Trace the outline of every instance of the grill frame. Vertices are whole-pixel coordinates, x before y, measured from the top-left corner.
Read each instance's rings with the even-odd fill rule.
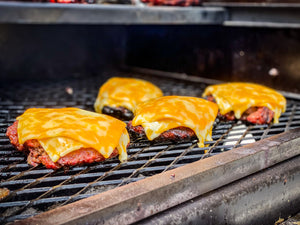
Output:
[[[186,157],[184,160],[188,161],[188,165],[195,160],[204,159],[200,161],[209,160],[207,156],[219,153],[224,146],[217,146],[225,140],[221,139],[220,141],[206,142],[211,146],[206,148],[201,148],[202,154],[189,154],[199,151],[195,142],[169,145],[170,144],[148,146],[149,142],[134,142],[129,149],[130,161],[126,164],[118,164],[118,159],[113,159],[98,165],[73,167],[66,175],[61,172],[43,169],[43,167],[31,168],[24,162],[24,158],[21,153],[14,152],[15,158],[9,159],[15,162],[19,159],[24,163],[17,163],[16,167],[29,169],[26,171],[7,174],[11,168],[1,168],[2,176],[12,176],[0,185],[5,186],[14,180],[18,180],[20,177],[29,175],[38,176],[38,172],[46,174],[37,179],[32,179],[28,186],[38,185],[42,182],[52,182],[52,187],[37,189],[41,192],[44,191],[41,197],[45,197],[50,196],[58,190],[67,191],[75,187],[82,188],[80,192],[74,195],[72,201],[89,197],[95,194],[95,192],[91,194],[80,194],[87,189],[86,184],[76,185],[71,183],[77,179],[86,179],[85,175],[90,171],[101,169],[105,172],[97,172],[90,177],[99,177],[90,182],[88,186],[93,188],[103,185],[113,185],[122,186],[109,191],[112,192],[124,189],[123,185],[136,181],[140,181],[129,185],[135,186],[136,183],[143,183],[143,177],[137,176],[146,172],[149,176],[157,171],[162,172],[164,178],[172,177],[173,172],[166,171],[170,169],[180,170],[187,163],[179,164],[180,157]],[[2,133],[0,141],[5,144],[1,146],[1,155],[10,154],[12,152],[5,149],[12,149],[7,141],[7,138],[3,137],[3,132],[7,125],[12,123],[16,116],[24,111],[25,108],[33,105],[32,98],[35,98],[37,94],[42,95],[47,98],[45,102],[35,102],[36,106],[52,107],[75,106],[91,110],[99,84],[105,80],[107,76],[103,76],[98,82],[93,82],[95,78],[81,80],[79,85],[75,83],[69,83],[70,80],[49,83],[50,85],[44,86],[40,83],[34,84],[30,83],[30,88],[26,89],[26,84],[22,84],[18,89],[18,84],[14,87],[8,87],[13,90],[19,90],[13,93],[8,91],[4,87],[1,92],[2,99],[6,108],[1,108],[1,119],[6,122],[1,124]],[[132,69],[136,72],[130,73],[132,77],[141,77],[147,80],[146,72],[152,75],[147,79],[160,85],[162,77],[169,82],[167,87],[161,87],[166,94],[176,94],[185,95],[189,94],[200,97],[203,89],[206,85],[219,82],[218,81],[176,74],[172,73],[156,72],[140,69]],[[300,126],[299,120],[300,116],[297,110],[300,106],[297,99],[288,99],[291,106],[281,119],[284,125],[280,123],[272,126],[262,125],[251,126],[246,129],[251,130],[253,128],[252,137],[247,138],[244,129],[240,134],[241,137],[229,140],[238,142],[233,146],[226,146],[227,149],[239,147],[244,139],[253,139],[257,133],[262,133],[258,139],[262,139],[283,132],[284,138],[291,138],[292,135],[287,135],[288,130],[293,126]],[[52,201],[53,202],[64,200],[63,204],[55,205],[60,208],[56,212],[64,205],[70,202],[69,196],[60,198],[56,198],[36,199],[33,201],[26,201],[20,202],[27,207],[21,210],[17,208],[12,217],[6,218],[1,217],[3,222],[8,222],[26,218],[28,214],[23,215],[19,214],[38,204],[47,204]],[[227,123],[220,123],[214,128],[213,135],[214,139],[230,132],[230,128],[239,124],[233,122]],[[105,178],[109,176],[119,176],[118,169],[126,166],[130,168],[127,171],[123,170],[124,173],[131,173],[132,176],[127,179],[125,178],[121,183],[105,181]],[[283,160],[299,154],[299,149],[294,149],[278,161],[270,163],[266,163],[258,169],[265,168]],[[141,168],[135,169],[130,169],[131,164],[134,160],[136,156],[147,159],[151,157],[151,161],[145,160],[140,160]],[[148,164],[169,162],[170,161],[171,165],[163,169],[158,165],[148,171],[144,169]],[[54,99],[61,99],[62,97],[68,99],[69,104],[63,105]],[[60,90],[56,95],[52,96],[50,90],[59,86]],[[70,87],[74,89],[74,95],[68,95],[64,89]],[[90,87],[91,82],[96,83],[90,90],[81,90],[80,86]],[[26,193],[22,188],[12,194],[17,196]],[[30,91],[30,96],[26,99],[21,93],[27,90]],[[57,179],[61,181],[60,185],[53,186],[53,182]],[[225,184],[231,179],[224,183],[220,183],[209,188],[216,188]],[[0,203],[1,208],[7,207],[11,202],[6,203]],[[274,159],[269,155],[263,157],[266,161]],[[197,90],[192,87],[196,84],[203,84]],[[296,136],[296,140],[299,145],[299,130]],[[107,164],[112,164],[110,170],[106,171]],[[169,150],[179,148],[176,154]],[[36,189],[33,191],[27,190],[28,194],[36,193]],[[182,201],[186,201],[193,196],[186,198],[180,198]],[[65,206],[67,208],[73,208],[70,205],[76,204],[76,202]],[[104,188],[99,196],[105,196]],[[175,155],[168,160],[168,154]],[[216,146],[215,150],[211,152],[212,146]],[[59,176],[51,178],[53,174],[58,174]],[[157,149],[165,149],[162,151],[156,152]],[[293,119],[296,115],[296,120],[295,125]],[[279,141],[279,146],[285,144]],[[194,194],[204,194],[196,191]],[[187,167],[182,171],[188,172]],[[203,154],[205,150],[208,150],[207,154]],[[220,130],[222,135],[218,134],[218,130]],[[195,179],[193,174],[190,179]],[[19,206],[17,201],[14,206]],[[123,73],[125,77],[129,73]],[[14,110],[12,114],[9,110]],[[248,175],[243,172],[243,176]],[[176,86],[175,89],[169,88]],[[142,148],[143,144],[147,147]],[[19,107],[23,104],[25,107]],[[269,149],[263,151],[269,152]],[[81,93],[77,93],[80,89]],[[183,151],[180,147],[184,147]],[[252,170],[250,173],[256,172]],[[70,218],[70,222],[74,218]],[[168,207],[172,206],[169,203]],[[36,215],[34,213],[29,215]],[[155,78],[156,74],[158,78]],[[108,215],[106,211],[105,215]]]
[[[276,164],[280,162],[298,155],[299,151],[300,138],[299,137],[300,129],[298,128],[263,140],[243,147],[237,148],[209,158],[186,165],[176,169],[172,170],[120,187],[102,193],[41,214],[23,221],[17,222],[14,224],[31,224],[33,223],[54,224],[131,224],[139,221],[157,213],[173,207],[203,194],[221,187],[234,181]],[[218,176],[217,179],[212,175]]]

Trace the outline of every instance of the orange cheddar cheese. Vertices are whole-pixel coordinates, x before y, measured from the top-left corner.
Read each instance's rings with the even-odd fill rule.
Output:
[[[218,108],[216,104],[200,98],[180,96],[166,96],[147,101],[138,105],[135,111],[135,116],[132,122],[133,126],[141,125],[144,129],[148,139],[152,140],[164,132],[171,129],[183,126],[192,129],[198,138],[198,147],[204,147],[204,141],[212,141],[211,137],[213,124],[218,112]]]
[[[114,107],[118,107],[122,106],[133,112],[137,104],[163,95],[162,91],[158,87],[147,81],[139,79],[133,78],[126,78],[114,77],[110,79],[100,87],[99,91],[94,107],[96,112],[101,113],[104,106]]]
[[[126,148],[129,142],[129,136],[127,132],[125,123],[109,116],[91,112],[76,108],[62,108],[58,109],[42,108],[32,108],[25,111],[21,116],[17,117],[18,123],[18,135],[19,143],[23,144],[28,140],[37,139],[54,163],[60,158],[73,151],[82,148],[92,148],[99,152],[106,158],[108,158],[116,147],[118,149],[120,161],[126,161],[127,157]]]
[[[240,119],[242,115],[248,108],[253,107],[266,107],[274,112],[274,123],[278,123],[278,120],[282,112],[285,112],[286,106],[286,100],[284,96],[272,89],[264,86],[252,83],[234,82],[232,83],[228,83],[208,86],[203,93],[203,97],[212,95],[214,98],[219,108],[222,115],[224,115],[229,112],[233,111],[236,118]]]

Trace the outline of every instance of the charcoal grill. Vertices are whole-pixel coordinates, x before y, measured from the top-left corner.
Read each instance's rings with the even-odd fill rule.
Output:
[[[67,171],[59,170],[55,171],[42,166],[32,167],[26,163],[26,156],[14,149],[5,135],[6,128],[14,122],[16,117],[31,107],[77,107],[93,111],[93,104],[99,88],[108,75],[104,74],[101,78],[69,79],[57,82],[53,81],[31,83],[1,84],[1,106],[0,110],[1,126],[0,152],[1,156],[1,187],[10,189],[10,195],[0,203],[1,215],[1,223],[5,223],[20,220],[46,212],[52,209],[59,211],[62,206],[70,207],[71,203],[83,199],[87,199],[100,193],[105,193],[109,190],[114,191],[119,187],[125,190],[128,184],[159,174],[170,176],[170,180],[180,179],[179,174],[172,169],[180,168],[189,171],[192,167],[186,169],[184,166],[191,166],[193,162],[203,162],[205,166],[205,159],[214,158],[218,155],[233,149],[237,151],[239,147],[271,137],[275,137],[284,132],[293,131],[289,138],[295,141],[287,155],[282,154],[279,162],[299,154],[299,138],[300,116],[300,99],[288,97],[287,110],[280,118],[278,124],[266,125],[242,125],[236,122],[225,122],[219,121],[215,122],[212,135],[213,141],[205,143],[207,147],[201,148],[197,147],[196,142],[174,143],[153,143],[143,140],[133,140],[128,149],[129,161],[120,165],[117,158],[111,159],[99,164],[73,167]],[[183,95],[200,97],[204,89],[208,85],[218,81],[194,77],[187,80],[173,73],[156,72],[150,76],[140,73],[147,70],[139,70],[139,73],[121,73],[122,76],[142,77],[158,85],[166,95]],[[193,190],[191,196],[183,198],[179,203],[192,199],[197,191]],[[264,168],[274,164],[270,153],[270,162],[265,162]],[[157,211],[165,210],[173,205],[171,201],[169,207],[160,209],[157,205]],[[245,154],[254,154],[248,149]],[[116,195],[126,200],[126,196],[119,195]],[[276,148],[280,149],[281,144],[277,143]],[[139,215],[134,220],[143,218]],[[226,156],[223,156],[230,160],[230,155]],[[171,73],[172,77],[164,76]],[[80,219],[74,223],[80,224]],[[145,216],[152,215],[145,212]],[[245,173],[250,173],[246,168]],[[142,190],[134,190],[138,193]]]
[[[123,224],[127,223],[150,224],[273,224],[296,214],[300,211],[300,155],[300,97],[299,76],[300,28],[299,17],[300,7],[299,3],[244,4],[204,1],[202,7],[147,7],[123,5],[90,5],[76,4],[72,5],[10,2],[0,2],[0,173],[1,179],[0,188],[8,188],[11,194],[0,202],[0,224]],[[26,156],[13,148],[5,134],[6,130],[25,109],[32,107],[77,107],[92,111],[99,86],[112,76],[128,76],[146,79],[158,85],[166,95],[184,95],[200,97],[206,85],[227,81],[251,81],[282,90],[287,99],[287,110],[280,118],[278,124],[264,125],[253,125],[234,122],[215,121],[213,131],[213,140],[204,148],[197,147],[196,141],[177,143],[151,143],[145,140],[132,140],[128,150],[129,160],[121,165],[116,157],[95,165],[70,167],[67,171],[61,169],[56,171],[40,166],[33,168],[26,163]]]

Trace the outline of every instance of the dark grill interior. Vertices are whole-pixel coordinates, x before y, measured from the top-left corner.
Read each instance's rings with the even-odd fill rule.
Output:
[[[24,112],[29,107],[77,107],[93,111],[93,104],[100,86],[110,75],[104,75],[100,78],[91,78],[41,82],[5,83],[0,84],[0,155],[1,187],[10,189],[10,195],[0,203],[1,224],[29,217],[54,208],[103,192],[107,190],[163,172],[237,147],[275,135],[300,126],[300,100],[288,98],[287,111],[279,118],[279,124],[271,125],[246,125],[241,123],[216,121],[214,125],[212,142],[206,142],[207,148],[197,148],[196,141],[181,143],[151,143],[145,140],[133,140],[128,149],[129,161],[120,165],[117,158],[111,159],[101,163],[88,166],[79,166],[71,168],[67,171],[59,170],[55,171],[41,166],[35,168],[28,165],[24,154],[15,150],[11,145],[5,134],[6,128],[14,122],[16,117]],[[207,83],[194,82],[136,74],[122,74],[126,76],[141,77],[156,84],[163,90],[165,95],[187,95],[200,97]]]

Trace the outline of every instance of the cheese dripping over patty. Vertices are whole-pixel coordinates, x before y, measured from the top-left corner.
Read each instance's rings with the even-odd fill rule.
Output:
[[[150,140],[152,140],[164,132],[171,129],[179,127],[186,127],[192,129],[198,138],[198,147],[204,147],[204,141],[210,141],[212,140],[211,136],[212,132],[213,123],[217,115],[218,109],[216,104],[200,98],[180,96],[166,96],[147,101],[138,105],[135,111],[135,116],[132,122],[133,127],[140,125],[144,128],[146,136]]]
[[[73,151],[82,148],[93,148],[107,158],[111,155],[115,148],[118,149],[120,161],[126,161],[127,157],[126,148],[129,142],[129,137],[127,132],[125,123],[109,116],[91,112],[76,108],[62,108],[58,109],[40,108],[32,108],[25,111],[21,116],[17,117],[18,123],[18,135],[19,143],[23,144],[28,140],[37,139],[54,163],[60,158]]]
[[[212,95],[214,98],[220,110],[220,114],[224,115],[232,110],[236,118],[240,119],[242,115],[248,108],[253,107],[266,107],[274,112],[274,123],[278,123],[279,118],[282,112],[285,112],[286,108],[286,100],[284,96],[272,89],[261,85],[250,83],[235,82],[231,83],[228,83],[208,86],[203,93],[203,97]]]
[[[139,103],[158,97],[163,96],[162,91],[158,87],[147,81],[139,79],[133,78],[128,78],[112,77],[105,83],[100,87],[98,95],[96,100],[94,106],[96,112],[101,113],[104,106],[115,107],[124,107],[133,112],[135,108]]]

